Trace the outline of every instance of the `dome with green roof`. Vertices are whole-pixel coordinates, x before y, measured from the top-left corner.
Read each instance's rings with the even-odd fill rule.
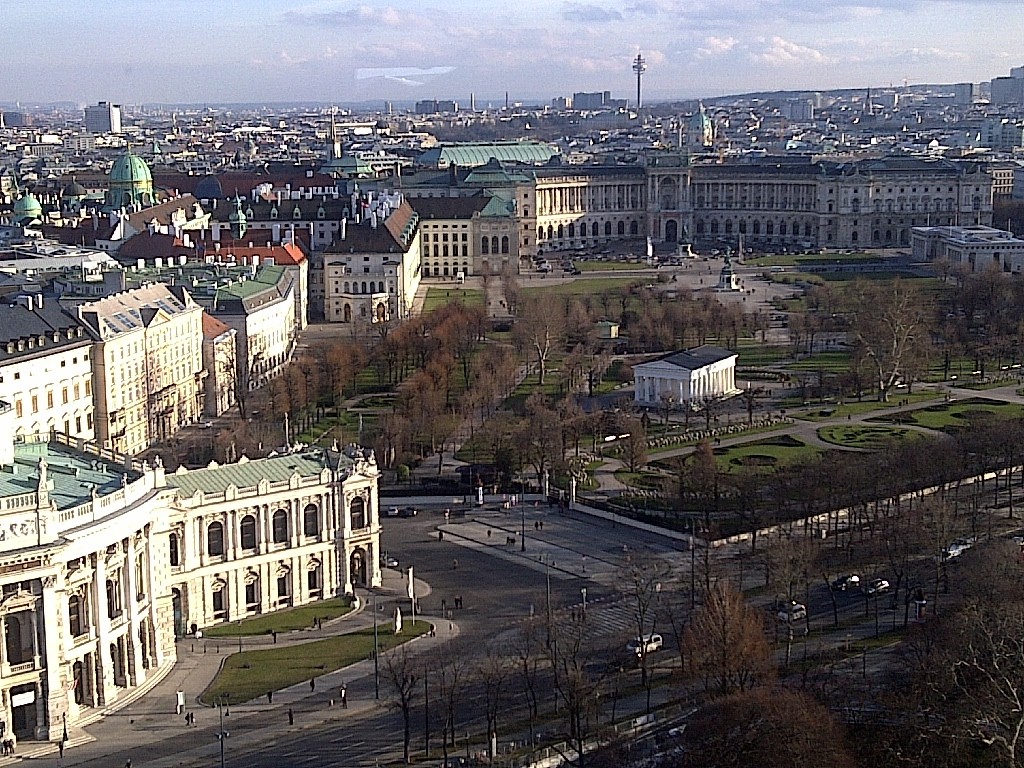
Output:
[[[153,181],[151,171],[147,163],[129,147],[113,164],[109,176],[107,199],[107,206],[114,209],[125,208],[131,210],[137,210],[154,205]]]
[[[13,219],[16,224],[27,224],[42,217],[42,207],[39,201],[31,192],[27,192],[14,203],[13,210]]]

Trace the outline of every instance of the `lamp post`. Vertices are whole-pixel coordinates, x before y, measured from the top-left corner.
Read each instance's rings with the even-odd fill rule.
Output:
[[[521,510],[521,553],[526,551],[525,507],[523,498],[523,493],[521,492],[519,497],[519,501]]]
[[[587,597],[587,587],[582,587],[580,591],[582,596],[582,610],[583,618],[586,619]]]
[[[225,739],[230,736],[230,733],[224,730],[224,705],[223,696],[217,701],[219,717],[219,729],[216,735],[219,742],[220,762],[220,768],[225,768]]]
[[[238,637],[238,652],[241,653],[243,649],[242,642],[242,623],[240,619],[237,623]]]
[[[379,677],[378,644],[378,628],[377,613],[379,608],[375,595],[373,598],[373,619],[374,641],[373,657],[374,663],[374,673],[375,699],[379,700]]]

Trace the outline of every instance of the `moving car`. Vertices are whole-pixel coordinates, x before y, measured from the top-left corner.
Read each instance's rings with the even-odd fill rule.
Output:
[[[877,578],[869,582],[865,590],[865,594],[870,595],[876,595],[888,592],[891,586],[887,580],[881,578]]]
[[[398,511],[398,516],[404,518],[409,518],[417,516],[418,510],[413,507],[404,507]]]
[[[850,589],[855,589],[861,587],[861,580],[859,575],[855,574],[851,574],[847,575],[841,576],[832,582],[832,589],[838,591],[846,591]]]
[[[390,555],[385,554],[381,556],[381,566],[383,567],[397,569],[401,566],[398,559]]]
[[[781,622],[790,623],[806,619],[807,615],[806,605],[793,601],[788,604],[782,606],[777,613],[777,617]]]
[[[639,637],[635,638],[626,645],[627,649],[639,656],[643,653],[651,653],[660,650],[663,646],[663,639],[661,635],[656,633],[652,633]]]

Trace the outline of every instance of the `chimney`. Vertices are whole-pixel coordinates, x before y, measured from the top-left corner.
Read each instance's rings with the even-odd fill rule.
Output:
[[[39,293],[35,295],[35,309],[42,309],[44,299],[43,294]]]
[[[347,222],[347,218],[342,218],[340,222],[339,237],[343,242],[346,238]]]

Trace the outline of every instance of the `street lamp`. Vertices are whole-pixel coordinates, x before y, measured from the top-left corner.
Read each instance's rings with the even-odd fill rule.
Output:
[[[374,673],[375,699],[379,700],[379,677],[378,644],[378,627],[377,614],[379,607],[374,595],[373,602],[373,620],[374,642],[373,656],[374,664]]]
[[[525,505],[522,497],[523,493],[521,491],[519,498],[519,503],[520,503],[522,519],[521,524],[521,552],[526,552],[525,513]]]
[[[219,715],[219,729],[216,735],[219,742],[220,760],[220,768],[225,768],[225,740],[230,736],[229,732],[224,730],[224,697],[220,697],[217,703]]]
[[[580,591],[582,596],[582,609],[583,617],[586,618],[586,614],[587,602],[586,604],[587,596],[587,587],[582,587]]]

